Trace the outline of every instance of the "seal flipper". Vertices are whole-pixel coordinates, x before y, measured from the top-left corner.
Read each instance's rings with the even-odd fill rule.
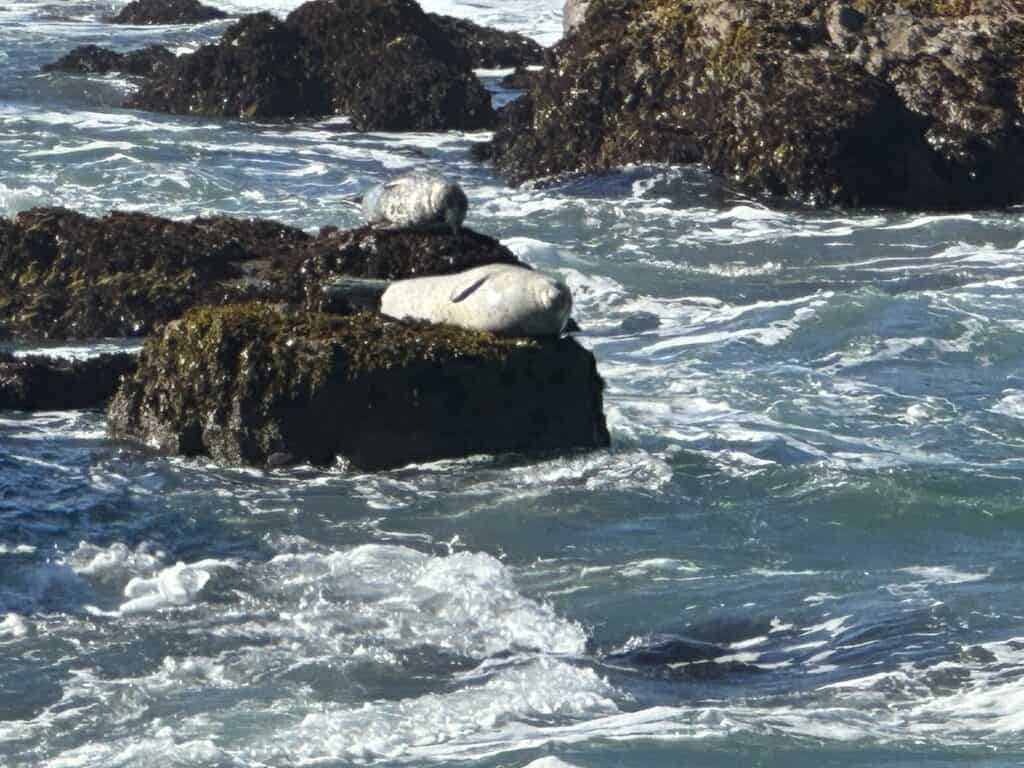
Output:
[[[565,335],[575,333],[583,333],[582,329],[574,319],[570,317],[566,322],[566,323],[562,330],[562,334]]]
[[[321,307],[322,311],[340,314],[350,314],[363,310],[379,312],[381,303],[381,298],[390,284],[387,280],[349,277],[340,277],[322,287],[324,296]]]
[[[487,274],[470,283],[467,287],[457,286],[452,292],[450,299],[453,303],[457,303],[463,301],[480,287],[491,277]]]

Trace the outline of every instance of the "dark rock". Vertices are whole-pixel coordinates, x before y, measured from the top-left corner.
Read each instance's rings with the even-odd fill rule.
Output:
[[[199,23],[226,18],[230,15],[216,8],[204,5],[196,0],[135,0],[129,3],[117,14],[108,20],[110,23],[132,25],[177,24]]]
[[[349,115],[356,130],[471,130],[490,127],[494,121],[488,93],[470,70],[466,52],[452,43],[443,29],[411,0],[313,0],[294,10],[284,22],[264,12],[248,16],[227,29],[221,41],[182,57],[128,100],[128,106],[157,111],[261,119],[325,116],[334,113]]]
[[[501,84],[504,88],[520,90],[527,90],[533,86],[538,77],[538,72],[529,70],[523,67],[517,67],[514,72],[506,76],[501,80]]]
[[[111,435],[139,440],[170,454],[207,455],[221,463],[264,465],[279,453],[322,466],[343,457],[360,469],[381,469],[413,462],[483,453],[542,451],[606,446],[609,440],[602,410],[602,384],[592,355],[571,339],[539,340],[508,339],[450,327],[398,321],[370,314],[343,317],[286,310],[266,305],[252,304],[194,310],[146,342],[137,374],[126,380],[109,407]]]
[[[518,33],[504,31],[476,24],[468,20],[429,12],[428,17],[438,24],[462,55],[467,64],[474,68],[491,68],[524,67],[528,65],[540,64],[543,58],[543,49],[537,42]]]
[[[173,65],[146,83],[126,102],[128,107],[179,114],[215,115],[249,119],[322,116],[331,112],[330,97],[319,74],[307,68],[303,60],[305,41],[296,30],[266,12],[244,17],[227,29],[219,44],[201,46],[196,52],[178,57]]]
[[[390,280],[429,275],[448,274],[490,263],[518,263],[514,254],[497,240],[464,228],[457,239],[448,233],[364,228],[332,232],[318,238],[292,253],[284,270],[285,275],[298,282],[295,290],[304,290],[310,308],[322,308],[322,285],[335,276],[347,275]]]
[[[259,299],[301,304],[320,301],[322,283],[343,274],[392,279],[430,274],[444,274],[487,263],[515,263],[515,255],[492,239],[465,229],[457,240],[447,233],[372,230],[366,227],[349,231],[330,231],[319,239],[277,222],[214,217],[181,222],[141,213],[114,212],[101,219],[58,208],[40,208],[21,213],[13,220],[0,218],[0,333],[27,339],[147,336],[157,324],[179,316],[192,306]]]
[[[30,210],[0,224],[0,323],[21,338],[77,338],[146,335],[156,323],[179,315],[190,306],[267,294],[269,289],[257,290],[247,283],[240,263],[258,258],[271,259],[310,238],[303,231],[267,222],[237,222],[214,219],[191,223],[177,222],[141,213],[115,212],[100,220],[60,208],[42,208]],[[249,228],[248,241],[231,229]]]
[[[0,410],[64,410],[102,407],[112,396],[122,377],[135,371],[137,363],[137,356],[129,354],[107,354],[81,361],[76,361],[37,355],[21,357],[0,353]]]
[[[999,0],[866,0],[831,6],[794,0],[592,0],[584,24],[552,50],[550,62],[526,96],[502,108],[492,146],[475,154],[492,157],[500,171],[513,182],[574,171],[594,172],[635,162],[703,163],[759,194],[801,198],[820,205],[946,208],[1000,205],[1024,201],[1024,14],[1019,5]]]
[[[105,74],[109,72],[118,72],[129,75],[147,77],[154,76],[176,59],[175,54],[162,46],[155,45],[142,49],[121,53],[93,45],[87,45],[76,48],[57,61],[43,66],[43,71],[63,71],[86,74]]]
[[[493,119],[489,95],[471,71],[464,51],[454,44],[444,29],[412,0],[314,0],[298,7],[287,18],[287,23],[299,31],[308,42],[305,53],[308,70],[320,70],[331,94],[332,107],[336,112],[350,116],[357,130],[470,130],[491,127]]]

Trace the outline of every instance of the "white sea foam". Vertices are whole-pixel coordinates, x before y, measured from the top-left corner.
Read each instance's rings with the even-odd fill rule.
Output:
[[[579,625],[557,617],[551,608],[522,596],[516,589],[510,572],[497,560],[483,553],[460,552],[447,557],[432,557],[399,545],[368,545],[326,555],[292,554],[275,556],[270,565],[289,594],[310,595],[328,588],[367,602],[359,608],[361,614],[379,623],[378,635],[392,644],[424,643],[469,656],[483,657],[515,649],[534,649],[552,653],[580,654],[585,649],[586,637]]]
[[[30,634],[31,629],[29,624],[24,617],[14,613],[8,613],[0,623],[0,639],[17,639],[26,637]]]
[[[542,656],[522,666],[499,672],[482,685],[470,685],[449,694],[430,694],[415,699],[367,704],[357,709],[345,709],[327,705],[308,715],[295,728],[274,735],[272,743],[256,751],[260,759],[293,760],[305,764],[332,759],[368,760],[372,759],[425,756],[437,759],[448,753],[449,745],[483,738],[492,743],[505,729],[515,732],[520,721],[588,718],[618,711],[614,690],[591,670],[578,668]]]

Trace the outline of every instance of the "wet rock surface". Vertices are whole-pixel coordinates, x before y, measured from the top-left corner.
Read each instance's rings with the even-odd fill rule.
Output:
[[[200,47],[196,52],[179,57],[173,66],[146,82],[126,103],[128,107],[172,113],[235,117],[244,119],[321,116],[331,112],[330,99],[319,73],[309,69],[303,61],[304,40],[296,31],[269,13],[260,13],[244,17],[228,29],[219,43]]]
[[[174,65],[144,85],[127,103],[131,107],[164,112],[263,119],[323,116],[336,113],[349,115],[356,130],[472,130],[490,127],[494,121],[489,95],[470,69],[470,49],[459,47],[444,28],[411,0],[314,0],[298,7],[283,21],[265,12],[247,16],[227,29],[221,41],[178,58]]]
[[[522,67],[541,63],[544,49],[535,41],[515,32],[508,32],[480,25],[465,19],[428,12],[427,16],[441,28],[460,52],[466,63],[473,68],[495,68]]]
[[[951,208],[1010,204],[1024,198],[1024,11],[1019,4],[997,0],[864,0],[848,3],[808,3],[792,0],[592,0],[584,22],[552,51],[550,61],[527,95],[501,110],[495,140],[477,156],[493,158],[499,170],[513,182],[574,171],[597,171],[633,162],[702,163],[759,194],[801,199],[821,205]]]
[[[0,410],[64,410],[102,407],[113,395],[123,376],[134,372],[137,364],[137,356],[129,354],[105,354],[85,360],[76,361],[39,355],[18,357],[0,351]]]
[[[318,237],[272,221],[216,217],[174,221],[142,213],[115,212],[98,219],[61,208],[40,208],[20,213],[14,220],[0,219],[0,333],[23,339],[52,339],[145,336],[162,323],[197,305],[247,301],[256,299],[317,306],[323,282],[341,274],[392,279],[430,274],[444,274],[490,262],[515,263],[514,255],[494,239],[465,230],[457,240],[447,233],[374,230],[368,227],[352,230],[326,230]]]
[[[226,18],[230,15],[217,8],[205,5],[195,0],[134,0],[109,19],[109,23],[133,25],[178,24],[200,23]]]
[[[138,77],[152,77],[176,60],[175,54],[163,46],[156,45],[137,50],[121,53],[94,45],[86,45],[74,49],[57,61],[43,66],[43,71],[61,71],[85,74],[105,74],[111,72],[117,72]]]
[[[601,397],[603,386],[592,355],[571,339],[547,340],[506,339],[450,327],[403,322],[368,314],[341,317],[251,304],[194,310],[147,341],[137,373],[127,380],[110,405],[109,422],[112,436],[138,440],[169,454],[207,455],[224,464],[275,465],[300,461],[326,466],[341,457],[360,469],[381,469],[413,462],[483,453],[543,451],[601,447],[609,444]]]
[[[294,275],[299,284],[295,290],[304,290],[308,305],[313,308],[321,307],[323,299],[321,289],[324,283],[339,274],[390,280],[430,275],[450,274],[483,264],[498,263],[514,264],[519,262],[512,252],[495,239],[466,229],[457,237],[441,232],[426,232],[380,229],[365,226],[350,230],[326,230],[316,239],[293,253],[285,270],[285,275]]]

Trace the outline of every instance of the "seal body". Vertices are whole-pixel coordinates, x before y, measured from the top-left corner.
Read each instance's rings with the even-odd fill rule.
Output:
[[[564,283],[523,267],[492,263],[451,275],[414,278],[392,282],[384,291],[380,300],[380,312],[392,317],[416,319],[513,336],[543,336],[560,334],[566,326],[572,307],[571,293]]]
[[[453,234],[458,233],[465,218],[468,207],[467,198],[460,186],[441,175],[431,171],[417,170],[394,178],[369,190],[363,197],[363,213],[371,225],[393,228],[406,228],[425,229],[446,227],[452,230]]]

